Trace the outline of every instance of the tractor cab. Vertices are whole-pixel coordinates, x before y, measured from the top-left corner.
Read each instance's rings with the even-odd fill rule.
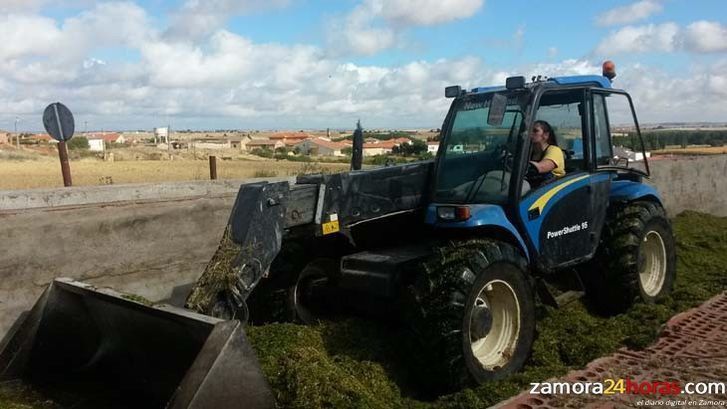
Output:
[[[442,138],[435,165],[427,222],[439,228],[466,228],[495,226],[521,247],[531,260],[542,270],[552,270],[590,258],[595,253],[612,190],[612,180],[640,181],[641,176],[648,176],[648,162],[640,169],[614,159],[611,136],[627,129],[635,129],[640,140],[640,133],[630,97],[626,92],[612,88],[609,80],[602,76],[572,76],[546,79],[538,78],[527,84],[524,77],[508,77],[505,86],[481,88],[464,91],[458,86],[446,88],[445,94],[454,99],[442,129]],[[549,123],[555,137],[554,142],[564,155],[563,169],[545,183],[536,182],[532,162],[533,147],[529,134],[536,120]]]

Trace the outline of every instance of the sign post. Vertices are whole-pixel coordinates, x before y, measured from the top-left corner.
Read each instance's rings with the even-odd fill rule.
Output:
[[[72,138],[74,131],[74,119],[70,110],[64,105],[58,102],[49,105],[45,110],[43,116],[43,123],[46,130],[52,138],[58,141],[58,146],[59,156],[64,185],[66,187],[72,186],[71,176],[66,145],[66,142]]]

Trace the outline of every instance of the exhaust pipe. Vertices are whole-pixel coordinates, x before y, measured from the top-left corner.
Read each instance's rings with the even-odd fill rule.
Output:
[[[108,289],[101,289],[69,279],[59,278],[50,284],[31,310],[23,315],[0,343],[0,381],[19,379],[65,407],[82,408],[190,408],[274,408],[273,395],[262,373],[254,352],[247,340],[241,323],[236,320],[226,321],[165,305],[149,305]]]

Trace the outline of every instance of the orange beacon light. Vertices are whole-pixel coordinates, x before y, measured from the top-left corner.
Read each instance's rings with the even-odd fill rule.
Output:
[[[616,77],[615,65],[612,61],[608,60],[603,63],[602,68],[602,75],[611,80]]]

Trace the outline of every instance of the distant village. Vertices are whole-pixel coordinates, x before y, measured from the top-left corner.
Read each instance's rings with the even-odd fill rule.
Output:
[[[88,142],[88,151],[101,152],[111,147],[132,146],[153,146],[163,150],[217,150],[230,149],[251,153],[263,151],[299,155],[330,157],[343,157],[349,155],[352,147],[351,133],[343,134],[336,132],[336,136],[331,136],[331,131],[319,132],[242,132],[236,131],[207,133],[186,131],[170,135],[168,128],[157,128],[152,132],[133,131],[129,132],[94,132],[78,133],[75,137],[84,137]],[[436,139],[437,130],[430,131],[393,131],[369,132],[364,135],[363,156],[371,156],[391,154],[403,145],[418,143],[426,145],[426,152],[435,154],[440,143],[431,139]],[[47,134],[17,134],[0,131],[0,143],[24,145],[57,143]]]
[[[212,155],[211,151],[225,151],[219,155],[224,159],[233,157],[235,152],[279,159],[285,158],[306,160],[310,157],[317,158],[330,158],[334,162],[351,155],[353,131],[314,130],[310,131],[247,131],[233,130],[203,131],[181,130],[171,133],[168,127],[160,127],[150,131],[98,132],[77,132],[72,143],[83,142],[82,150],[102,154],[103,158],[107,160],[107,150],[129,147],[144,147],[171,157],[176,153],[190,152],[195,154]],[[652,156],[650,151],[681,149],[720,148],[727,143],[727,125],[721,124],[678,124],[681,126],[667,126],[660,124],[649,124],[642,127],[646,152],[643,152],[631,128],[615,128],[612,133],[614,145],[613,158],[637,162]],[[424,130],[364,130],[363,156],[368,157],[408,156],[422,159],[436,155],[439,147],[439,129]],[[0,145],[27,146],[47,146],[57,143],[46,133],[19,133],[0,130]],[[452,146],[454,150],[464,150],[463,146]],[[80,146],[70,146],[72,150]]]

